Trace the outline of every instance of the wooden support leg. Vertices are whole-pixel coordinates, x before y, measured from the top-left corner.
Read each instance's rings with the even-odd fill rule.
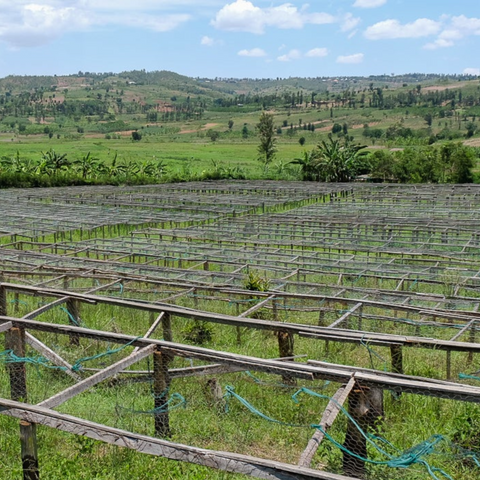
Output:
[[[36,433],[36,425],[25,421],[20,421],[20,433],[21,453],[23,469],[23,480],[39,480],[39,475]],[[12,400],[26,402],[27,400],[27,387],[25,362],[16,362],[8,365],[8,371],[10,379],[11,396]],[[23,358],[25,355],[25,330],[14,326],[6,334],[5,346],[7,350],[11,350],[17,357]]]
[[[7,294],[6,289],[5,287],[0,285],[0,315],[5,316],[7,316]]]
[[[293,334],[286,332],[279,331],[277,334],[279,347],[279,357],[294,357],[294,338]],[[290,385],[296,385],[296,379],[288,375],[283,375],[282,380],[285,384]]]
[[[76,300],[69,298],[66,303],[66,307],[69,315],[69,323],[74,326],[79,326],[80,322],[79,308],[79,304]],[[80,346],[80,340],[77,334],[70,334],[70,345],[75,346]]]
[[[39,480],[39,471],[36,436],[36,425],[26,421],[20,420],[20,427],[21,453],[23,469],[23,480]]]
[[[173,340],[173,334],[171,324],[171,316],[169,313],[165,312],[164,316],[162,317],[162,321],[163,339],[166,341],[172,342]]]
[[[373,388],[359,387],[361,388],[354,388],[350,394],[348,404],[348,411],[353,420],[358,424],[363,431],[367,431],[374,426],[378,417],[383,415],[383,394],[382,390]],[[348,421],[344,446],[350,453],[344,452],[343,457],[343,471],[346,476],[350,476],[362,479],[366,478],[365,462],[360,458],[367,458],[367,443],[365,438],[352,421]]]
[[[470,332],[470,336],[469,340],[471,343],[475,343],[476,341],[476,322],[473,322],[471,326]],[[473,353],[472,351],[468,353],[468,358],[467,360],[468,364],[471,364],[473,360]]]
[[[155,436],[162,438],[167,438],[171,435],[169,421],[169,414],[167,406],[170,382],[168,371],[168,364],[169,362],[167,356],[159,350],[156,350],[153,355],[154,371],[154,409],[162,409],[154,414],[155,432]]]

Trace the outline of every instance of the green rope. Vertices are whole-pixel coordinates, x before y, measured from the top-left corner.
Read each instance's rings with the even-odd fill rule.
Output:
[[[14,354],[12,350],[6,350],[0,353],[0,363],[8,364],[17,363],[24,363],[36,366],[37,367],[41,366],[46,368],[63,370],[67,370],[67,367],[61,366],[53,365],[49,360],[44,357],[40,356],[34,357],[20,357]]]
[[[95,355],[87,357],[84,357],[76,361],[72,367],[72,371],[80,371],[83,367],[82,363],[89,361],[94,360],[120,352],[132,344],[141,337],[137,337],[118,348],[114,349],[109,349],[105,352]]]
[[[321,431],[332,444],[347,454],[364,462],[376,465],[386,465],[393,468],[407,468],[415,464],[421,464],[426,468],[430,476],[435,480],[441,480],[436,476],[436,472],[448,480],[454,479],[441,469],[430,466],[427,461],[421,458],[434,452],[434,448],[439,442],[447,440],[441,435],[433,435],[428,439],[396,456],[391,455],[374,442],[373,439],[380,441],[392,447],[399,452],[391,443],[381,437],[367,434],[351,416],[342,405],[330,397],[319,394],[306,388],[302,388],[291,397],[298,404],[297,395],[304,393],[334,402],[342,413],[351,421],[367,442],[375,448],[380,453],[390,459],[386,461],[377,461],[368,459],[358,455],[346,448],[329,435],[327,431],[319,425],[310,425]]]
[[[116,408],[126,411],[133,414],[146,415],[154,415],[160,413],[165,413],[176,409],[181,407],[186,408],[187,403],[185,399],[181,394],[177,393],[173,393],[167,401],[162,405],[153,409],[149,410],[137,410],[117,405]],[[173,401],[177,401],[178,402],[172,405]]]
[[[275,419],[264,414],[247,401],[247,400],[235,393],[233,386],[228,386],[228,384],[225,388],[226,392],[223,397],[226,401],[225,410],[228,414],[229,410],[229,401],[232,397],[236,399],[249,410],[256,415],[263,419],[267,421],[285,426],[297,428],[305,428],[309,426],[302,424],[298,424],[288,423]]]
[[[387,361],[368,345],[369,344],[362,339],[365,337],[362,337],[360,344],[366,348],[369,354],[370,359],[371,367],[373,370],[375,368],[373,358],[373,356],[377,357],[382,363],[383,361],[383,370],[387,372]]]
[[[67,314],[72,324],[73,324],[76,326],[80,326],[80,324],[77,320],[70,312],[68,309],[62,306],[58,307]]]
[[[469,374],[459,373],[459,379],[472,379],[478,381],[480,381],[480,377],[472,374]]]
[[[12,299],[14,300],[10,300],[10,303],[14,304],[15,303],[21,304],[27,306],[28,306],[28,303],[22,300],[18,299]]]

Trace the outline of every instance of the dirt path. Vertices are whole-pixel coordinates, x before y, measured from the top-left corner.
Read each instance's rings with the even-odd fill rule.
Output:
[[[183,134],[194,133],[200,130],[200,131],[204,131],[214,127],[218,125],[217,123],[208,123],[201,128],[199,129],[185,129],[180,131],[179,134]]]

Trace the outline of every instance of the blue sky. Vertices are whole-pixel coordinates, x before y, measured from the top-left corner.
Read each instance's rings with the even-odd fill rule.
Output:
[[[480,6],[478,0],[313,0],[308,3],[302,1],[248,0],[0,0],[0,78],[10,74],[30,75],[75,73],[79,71],[102,72],[117,72],[134,69],[167,70],[194,77],[243,77],[270,78],[296,76],[341,76],[413,73],[461,73],[480,74]]]

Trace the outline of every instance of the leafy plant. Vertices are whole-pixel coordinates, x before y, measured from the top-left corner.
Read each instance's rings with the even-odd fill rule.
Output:
[[[259,291],[261,292],[268,291],[270,287],[270,281],[267,277],[262,277],[259,273],[255,271],[249,270],[245,279],[244,280],[244,288],[248,290],[255,291]]]

